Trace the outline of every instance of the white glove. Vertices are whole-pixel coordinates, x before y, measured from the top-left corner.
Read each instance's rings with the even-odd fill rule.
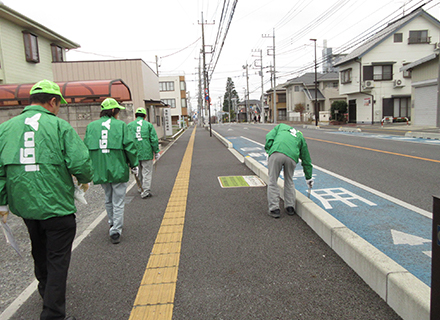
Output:
[[[81,189],[84,193],[85,192],[89,189],[90,183],[86,183],[82,184],[78,184],[80,191]]]
[[[161,156],[160,153],[155,153],[155,159],[156,161],[159,160],[160,156]]]
[[[133,174],[137,177],[138,177],[139,171],[138,167],[133,167],[135,168],[131,168],[131,173]]]
[[[312,188],[314,184],[314,182],[313,178],[311,179],[306,180],[306,183],[309,188]]]
[[[5,206],[0,206],[0,217],[2,217],[3,223],[6,223],[8,214],[9,214],[9,210],[7,205],[3,205]]]

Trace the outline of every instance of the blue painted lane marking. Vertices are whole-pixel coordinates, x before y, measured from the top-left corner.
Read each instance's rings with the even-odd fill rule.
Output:
[[[407,207],[402,201],[402,205],[379,195],[368,191],[367,187],[363,188],[358,184],[342,177],[336,177],[324,169],[314,166],[314,174],[315,184],[311,194],[311,199],[318,205],[353,231],[387,255],[430,287],[431,281],[431,243],[432,219],[423,215]],[[244,156],[250,156],[267,168],[267,158],[263,145],[244,137],[228,137],[229,141],[233,143],[234,148]],[[298,191],[307,196],[308,189],[306,185],[302,168],[299,162],[294,174],[295,186]]]

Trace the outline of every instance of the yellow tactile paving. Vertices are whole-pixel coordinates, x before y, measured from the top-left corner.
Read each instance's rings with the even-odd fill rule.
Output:
[[[171,267],[178,266],[180,258],[180,251],[179,253],[175,253],[159,255],[152,255],[149,260],[147,265],[147,269],[159,268],[166,267]]]
[[[165,320],[172,320],[174,298],[177,280],[178,270],[186,207],[191,165],[193,150],[196,128],[194,128],[182,161],[170,198],[149,259],[129,320],[152,320],[156,319]]]
[[[140,305],[146,305],[165,304],[174,303],[175,287],[175,283],[160,283],[162,284],[141,285],[139,289],[138,294],[135,300],[135,306]]]
[[[154,268],[154,270],[150,270],[147,272],[145,272],[144,276],[141,282],[142,285],[156,284],[167,283],[171,283],[175,282],[177,278],[178,269],[177,265],[173,267]]]
[[[163,305],[159,305],[139,306],[134,308],[130,317],[131,320],[154,320],[171,319],[173,310],[173,304],[167,304]]]

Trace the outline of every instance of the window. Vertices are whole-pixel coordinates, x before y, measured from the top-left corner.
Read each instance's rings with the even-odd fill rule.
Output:
[[[426,43],[430,43],[430,37],[428,37],[428,30],[421,30],[417,31],[410,31],[410,33],[408,41],[409,44]]]
[[[163,102],[168,105],[172,108],[176,108],[176,103],[175,99],[162,99]]]
[[[174,82],[170,81],[171,82],[159,82],[160,87],[160,91],[174,91]]]
[[[345,84],[346,83],[351,83],[352,79],[352,68],[341,71],[341,83]]]
[[[278,98],[278,102],[281,103],[286,103],[286,94],[277,94]]]
[[[39,56],[38,43],[37,36],[26,31],[23,31],[24,44],[25,48],[26,61],[28,62],[39,63],[40,61]]]
[[[394,36],[394,43],[402,43],[403,41],[403,34],[401,33],[395,33]]]
[[[182,98],[181,101],[181,106],[182,108],[186,108],[187,106],[186,98]]]
[[[298,86],[294,86],[294,90],[295,92],[299,92],[300,91],[300,87]]]
[[[392,65],[376,65],[378,66],[373,66],[373,80],[392,80]]]
[[[180,89],[181,91],[185,91],[186,89],[186,85],[185,81],[180,81]]]
[[[370,80],[374,80],[378,81],[383,80],[392,80],[393,76],[392,72],[393,68],[392,69],[392,64],[383,64],[385,65],[364,66],[363,69],[363,80],[365,81]]]
[[[63,48],[54,44],[51,44],[52,60],[52,62],[60,62],[64,61],[63,58]]]
[[[410,104],[410,98],[405,98],[407,97],[403,98],[394,98],[394,111],[393,116],[396,117],[408,117],[408,119],[411,115]]]

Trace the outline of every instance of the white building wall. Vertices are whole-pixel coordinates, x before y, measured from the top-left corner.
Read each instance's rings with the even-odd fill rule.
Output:
[[[180,80],[179,76],[160,76],[159,78],[159,82],[173,82],[174,84],[174,91],[160,91],[160,98],[161,100],[168,99],[175,99],[176,103],[176,107],[175,108],[171,108],[171,116],[178,116],[180,121],[180,117],[182,114],[182,109],[180,85]]]
[[[411,96],[411,78],[404,78],[402,72],[399,71],[402,66],[415,61],[433,53],[435,43],[440,41],[440,31],[438,27],[430,21],[419,16],[397,31],[397,33],[403,33],[403,41],[395,44],[393,35],[390,36],[367,53],[361,59],[362,67],[370,65],[380,62],[393,62],[393,80],[378,81],[374,81],[374,88],[370,90],[361,89],[364,92],[374,95],[374,122],[380,122],[383,116],[382,111],[382,102],[384,98],[390,98],[393,96]],[[353,94],[359,91],[359,85],[362,80],[359,70],[360,64],[356,62],[350,62],[340,67],[340,72],[348,68],[352,67],[352,82],[349,84],[342,84],[340,87],[340,94],[350,94],[349,99],[353,99]],[[431,37],[431,44],[408,44],[409,32],[417,30],[428,30],[428,36]],[[364,96],[357,98],[357,123],[371,123],[372,119],[371,111],[365,113],[366,108],[364,105]],[[394,88],[394,80],[401,79],[404,87]],[[365,98],[369,97],[365,94]]]

